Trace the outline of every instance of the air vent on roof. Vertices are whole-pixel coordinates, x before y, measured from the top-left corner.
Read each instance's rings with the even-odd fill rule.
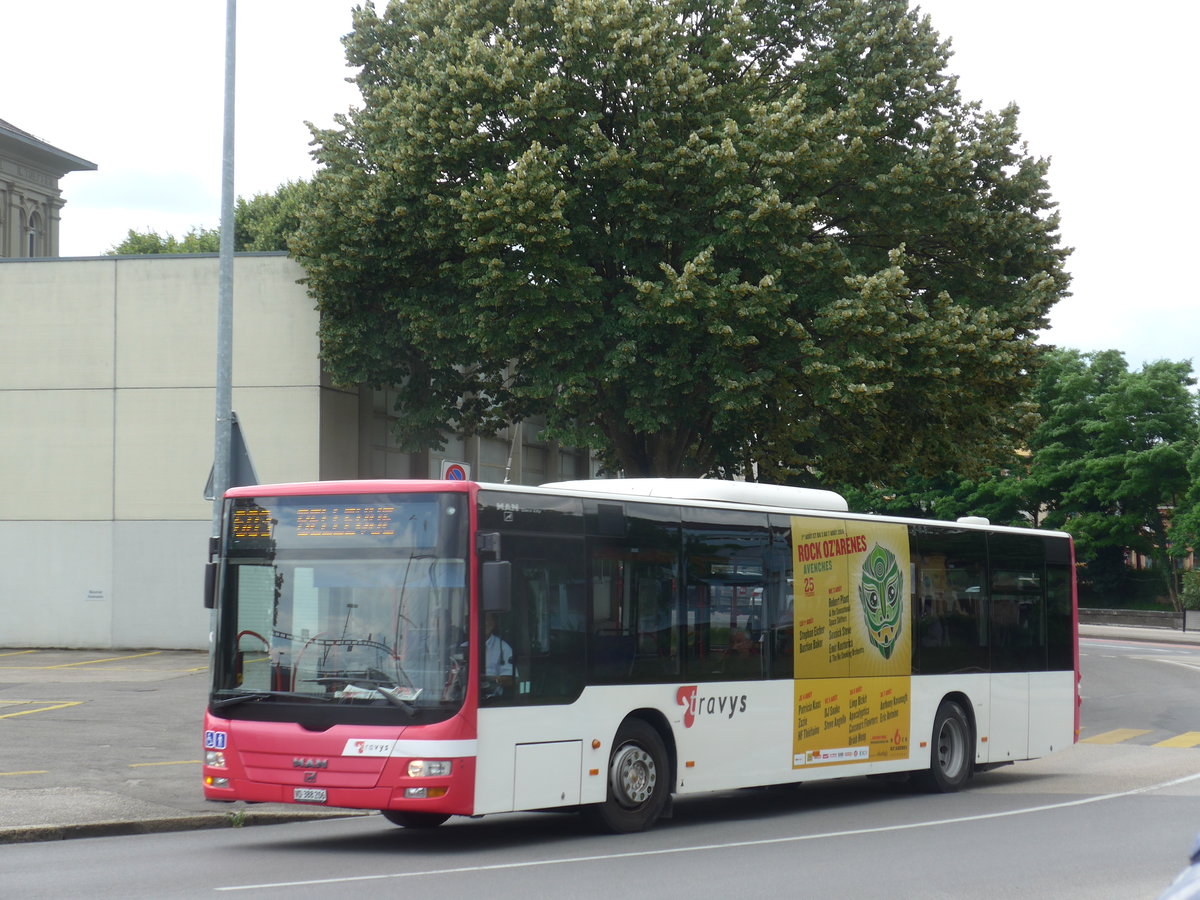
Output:
[[[986,526],[990,525],[990,521],[987,517],[975,516],[964,516],[957,519],[957,523],[975,525]]]
[[[826,490],[712,479],[666,478],[630,478],[555,482],[542,486],[607,494],[674,499],[732,502],[782,508],[813,509],[844,512],[848,510],[848,503],[840,494]]]

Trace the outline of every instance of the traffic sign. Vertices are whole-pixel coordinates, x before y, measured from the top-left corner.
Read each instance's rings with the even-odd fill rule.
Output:
[[[443,460],[441,468],[442,474],[442,478],[447,480],[464,481],[470,479],[470,464],[447,460]]]

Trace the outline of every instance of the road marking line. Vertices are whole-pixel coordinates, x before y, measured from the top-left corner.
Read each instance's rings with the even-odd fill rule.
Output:
[[[44,712],[81,705],[84,701],[70,701],[68,702],[59,702],[50,706],[9,713],[0,713],[0,719],[9,718],[37,713]],[[16,702],[35,703],[40,701],[18,701]]]
[[[1150,733],[1150,730],[1128,729],[1116,729],[1111,731],[1106,732],[1087,738],[1080,740],[1080,743],[1105,744],[1116,744],[1146,734]]]
[[[617,860],[785,844],[844,837],[853,837],[989,820],[1074,807],[1123,798],[1177,786],[1200,779],[1200,772],[1169,781],[1121,792],[1032,807],[946,819],[785,837],[599,855],[416,871],[287,882],[218,886],[213,890],[223,892],[284,888],[470,873],[477,873],[568,864]]]
[[[169,761],[145,763],[129,764],[129,768],[164,766],[201,764],[202,760],[184,760],[182,761]]]
[[[48,770],[30,770],[26,771],[0,772],[0,777],[7,776],[38,775],[43,774],[48,774]]]
[[[0,652],[0,657],[15,656],[29,654],[39,652],[31,649],[27,650],[10,651]]]
[[[1144,657],[1143,659],[1181,666],[1193,670],[1200,669],[1200,663],[1198,663],[1186,660]]]
[[[41,667],[39,668],[55,669],[81,666],[140,658],[161,654],[162,651],[155,650],[143,653],[124,656],[91,660]]]
[[[1200,732],[1194,731],[1189,731],[1176,736],[1151,745],[1155,747],[1165,747],[1188,748],[1200,746]]]

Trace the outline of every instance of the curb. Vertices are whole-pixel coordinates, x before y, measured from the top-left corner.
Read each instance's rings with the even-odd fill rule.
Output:
[[[223,812],[140,820],[131,820],[62,825],[44,825],[0,827],[0,845],[65,840],[71,839],[175,832],[223,828],[235,828],[354,817],[372,813],[346,810],[324,814],[318,813]]]

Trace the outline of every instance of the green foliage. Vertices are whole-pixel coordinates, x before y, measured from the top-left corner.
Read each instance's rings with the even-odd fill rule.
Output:
[[[309,200],[310,184],[304,181],[286,182],[272,194],[257,194],[249,200],[239,196],[235,205],[235,250],[240,251],[274,251],[287,250],[290,238],[299,228]]]
[[[1200,571],[1189,571],[1182,574],[1181,607],[1186,610],[1195,610],[1200,609]]]
[[[1183,559],[1192,551],[1200,550],[1200,437],[1194,442],[1194,449],[1188,462],[1190,486],[1186,495],[1176,509],[1171,522],[1171,554],[1174,559]]]
[[[1073,350],[1048,350],[1043,357],[1033,395],[1038,402],[1040,423],[1028,436],[1026,456],[1016,457],[1008,467],[978,480],[951,476],[937,480],[909,478],[898,488],[878,487],[858,497],[868,509],[890,511],[888,505],[917,494],[921,508],[946,519],[973,513],[1003,524],[1035,524],[1068,530],[1075,538],[1083,589],[1097,595],[1131,595],[1142,592],[1125,561],[1130,550],[1152,559],[1156,591],[1178,605],[1174,563],[1196,546],[1200,511],[1200,419],[1190,363],[1157,360],[1132,373],[1118,350],[1087,355]]]
[[[234,251],[279,251],[288,249],[287,241],[298,228],[308,200],[310,186],[307,181],[287,182],[273,194],[259,194],[248,200],[239,196],[234,209]],[[199,227],[192,229],[181,239],[151,231],[139,232],[131,229],[124,240],[110,249],[106,255],[217,253],[220,248],[220,230]]]
[[[1068,409],[1074,409],[1073,436],[1056,427],[1062,416],[1050,422],[1052,433],[1038,435],[1047,441],[1038,449],[1033,474],[1042,487],[1054,486],[1058,508],[1049,515],[1046,523],[1063,527],[1075,534],[1083,557],[1127,548],[1151,558],[1162,579],[1164,591],[1178,610],[1178,598],[1168,532],[1170,513],[1187,496],[1191,482],[1187,463],[1197,447],[1198,413],[1190,362],[1150,362],[1137,372],[1128,372],[1123,357],[1114,350],[1088,357],[1077,353],[1060,353],[1055,360],[1063,366],[1060,384],[1068,390]]]
[[[130,229],[125,239],[108,251],[106,255],[138,255],[200,253],[214,253],[219,251],[219,231],[202,228],[193,228],[180,240],[169,234],[161,235],[155,231],[138,232]]]
[[[413,0],[358,10],[345,46],[364,101],[329,130],[314,131],[319,162],[312,209],[292,243],[320,309],[324,363],[340,382],[398,386],[404,446],[438,446],[443,432],[485,433],[537,413],[546,417],[549,437],[602,451],[612,467],[635,474],[742,473],[768,480],[870,480],[912,470],[932,475],[994,460],[1030,428],[1024,395],[1036,352],[1035,333],[1067,284],[1043,162],[1024,155],[1013,107],[993,114],[963,101],[945,67],[949,49],[904,0],[754,0]]]

